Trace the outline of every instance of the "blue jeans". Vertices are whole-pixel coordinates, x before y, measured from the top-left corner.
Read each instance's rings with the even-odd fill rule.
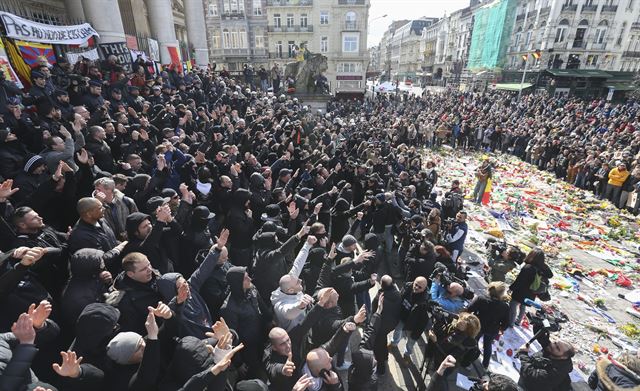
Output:
[[[482,200],[487,184],[487,180],[483,181],[478,180],[476,183],[472,196],[474,201],[478,204],[480,204]]]
[[[264,79],[266,80],[261,80],[261,87],[262,91],[266,92],[268,89],[268,80]]]
[[[411,338],[410,332],[404,333],[403,329],[404,325],[402,321],[399,321],[393,333],[392,342],[393,345],[398,345],[403,335],[406,334],[407,340],[405,351],[402,355],[411,355],[414,347],[417,342],[417,340]]]

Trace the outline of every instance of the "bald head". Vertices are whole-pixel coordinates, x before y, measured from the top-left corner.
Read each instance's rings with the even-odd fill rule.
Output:
[[[383,287],[385,288],[390,286],[393,284],[393,280],[391,276],[387,275],[383,275],[385,276],[382,276],[380,281],[382,286]]]
[[[328,288],[323,288],[318,291],[318,296],[319,302],[322,302],[324,297],[329,296],[325,303],[324,308],[332,308],[337,306],[339,295],[336,290],[330,287],[326,287]]]
[[[418,276],[414,281],[412,285],[413,292],[416,293],[421,293],[425,291],[428,285],[428,282],[426,278],[422,276]]]
[[[332,358],[327,351],[321,348],[317,348],[312,350],[307,354],[306,358],[306,362],[308,366],[310,371],[314,377],[319,377],[321,369],[331,370],[331,362]]]
[[[79,200],[77,204],[77,210],[80,217],[83,221],[89,224],[94,225],[103,217],[103,209],[101,201],[90,197],[86,197]]]
[[[274,327],[269,333],[269,339],[271,344],[272,350],[283,356],[288,356],[291,352],[291,341],[287,332],[283,329],[279,327]]]
[[[449,286],[447,290],[452,297],[458,297],[462,295],[464,291],[464,289],[461,284],[454,282],[449,285]]]

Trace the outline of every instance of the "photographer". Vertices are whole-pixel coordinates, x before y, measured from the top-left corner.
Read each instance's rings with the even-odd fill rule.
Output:
[[[486,278],[487,282],[498,281],[505,281],[507,274],[523,262],[525,255],[517,246],[509,246],[504,243],[500,243],[494,240],[489,239],[485,245],[488,250],[489,256],[488,264],[485,264],[483,268],[486,274]]]
[[[430,290],[431,300],[435,302],[447,311],[455,314],[459,313],[466,305],[463,297],[473,294],[469,291],[465,292],[464,281],[458,282],[454,282],[455,276],[452,276],[443,264],[436,264],[436,267],[431,276],[433,282]]]
[[[453,260],[455,263],[464,250],[464,245],[468,231],[468,227],[466,223],[467,213],[463,211],[461,211],[456,214],[455,221],[445,221],[444,226],[447,232],[445,238],[447,244],[447,248],[452,254]]]
[[[544,280],[548,281],[554,275],[545,262],[545,256],[543,250],[537,247],[528,253],[524,260],[525,265],[520,271],[515,281],[511,284],[509,288],[511,292],[510,313],[511,325],[519,325],[526,311],[525,305],[523,304],[525,299],[529,299],[534,300],[537,294],[540,290]]]
[[[575,355],[575,349],[570,343],[556,339],[549,339],[549,331],[544,331],[537,338],[544,350],[529,356],[529,348],[528,344],[523,345],[518,351],[517,356],[521,363],[519,385],[526,391],[548,390],[551,391],[568,391],[572,390],[569,374],[573,369],[572,357]]]
[[[615,360],[610,356],[601,356],[596,363],[596,368],[589,377],[588,382],[591,389],[598,391],[610,391],[637,390],[640,385],[640,357],[629,352],[625,352]]]
[[[475,382],[470,391],[519,391],[517,384],[511,379],[503,375],[498,374],[488,373],[481,379]],[[445,359],[440,365],[436,372],[432,375],[426,391],[437,391],[446,389],[446,385],[444,375],[445,371],[449,368],[453,368],[456,364],[456,360],[453,356],[449,355]]]
[[[429,358],[429,372],[435,370],[449,354],[455,358],[458,367],[467,367],[479,357],[480,353],[477,343],[476,338],[481,329],[480,321],[476,316],[470,313],[460,313],[460,315],[454,315],[444,312],[440,309],[436,308],[432,310],[435,320],[433,328],[429,332],[429,340],[424,354]],[[443,376],[448,377],[449,373]]]

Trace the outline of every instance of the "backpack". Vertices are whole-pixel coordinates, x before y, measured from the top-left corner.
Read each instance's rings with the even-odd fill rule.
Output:
[[[542,301],[548,301],[551,299],[550,295],[548,291],[549,283],[548,279],[543,277],[537,272],[534,279],[530,286],[530,288],[534,295]]]

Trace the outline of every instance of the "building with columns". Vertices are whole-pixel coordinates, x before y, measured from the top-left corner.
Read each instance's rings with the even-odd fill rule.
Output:
[[[172,62],[168,48],[176,48],[183,61],[193,58],[198,66],[206,66],[209,62],[204,12],[202,0],[3,0],[0,5],[0,9],[40,22],[51,24],[76,24],[88,21],[99,34],[98,43],[127,42],[127,36],[136,41],[139,49],[144,50],[148,45],[147,37],[157,40],[160,48],[160,63],[167,64]]]

